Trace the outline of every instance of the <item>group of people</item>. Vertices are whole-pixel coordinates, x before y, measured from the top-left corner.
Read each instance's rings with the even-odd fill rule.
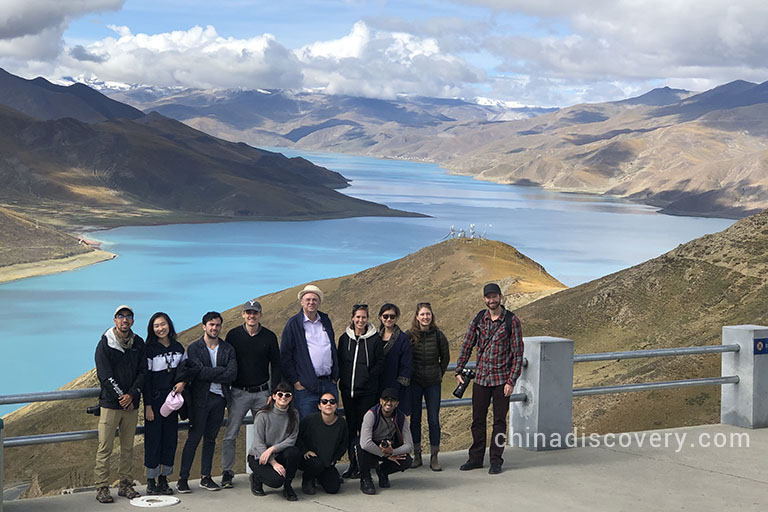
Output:
[[[202,440],[200,488],[214,491],[233,487],[236,439],[248,411],[254,416],[254,437],[248,452],[251,492],[257,496],[265,496],[264,486],[281,489],[288,501],[299,499],[292,486],[297,471],[302,470],[302,494],[313,495],[318,487],[331,494],[337,493],[344,478],[359,478],[362,493],[376,494],[371,472],[376,472],[380,489],[390,487],[389,475],[423,465],[421,437],[422,399],[427,411],[431,469],[439,472],[441,386],[450,358],[447,338],[437,326],[431,303],[418,303],[409,331],[402,331],[397,323],[401,311],[395,304],[385,303],[378,312],[378,328],[370,321],[368,304],[354,304],[349,324],[337,340],[330,317],[319,310],[324,294],[317,286],[307,285],[297,295],[302,309],[285,324],[279,345],[276,334],[261,324],[262,305],[253,299],[242,305],[242,323],[220,338],[223,319],[218,312],[207,312],[202,319],[202,336],[183,350],[169,315],[158,311],[148,321],[146,341],[133,332],[134,310],[123,304],[114,311],[114,326],[106,330],[97,346],[95,360],[101,388],[95,478],[99,503],[114,502],[109,489],[109,466],[116,430],[120,429],[119,496],[138,497],[131,474],[132,449],[141,395],[144,403],[147,494],[174,494],[167,478],[173,473],[179,414],[190,419],[189,433],[183,448],[176,490],[180,493],[191,493],[188,480],[197,448]],[[477,367],[472,389],[472,445],[461,471],[483,467],[486,445],[486,418],[488,407],[493,403],[493,438],[505,431],[510,395],[522,369],[523,345],[519,319],[503,307],[501,288],[493,282],[482,289],[486,307],[473,318],[463,342],[456,370],[456,381],[463,384],[470,374],[465,369],[476,347]],[[216,484],[211,475],[216,439],[227,411],[227,423],[223,438],[221,484]],[[501,473],[503,446],[491,443],[489,474]],[[350,463],[342,475],[335,466],[346,452]],[[337,414],[340,394],[344,420]]]

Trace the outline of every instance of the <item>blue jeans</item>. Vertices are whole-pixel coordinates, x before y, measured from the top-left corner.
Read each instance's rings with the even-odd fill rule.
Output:
[[[294,404],[301,418],[318,411],[319,398],[326,393],[331,393],[338,401],[338,392],[336,384],[326,379],[318,380],[319,387],[319,391],[316,393],[308,389],[300,390],[294,389]]]
[[[411,418],[410,426],[413,442],[420,444],[421,440],[422,396],[426,404],[430,446],[438,447],[440,443],[440,427],[439,416],[441,396],[441,384],[424,387],[412,382],[410,386],[411,400]]]

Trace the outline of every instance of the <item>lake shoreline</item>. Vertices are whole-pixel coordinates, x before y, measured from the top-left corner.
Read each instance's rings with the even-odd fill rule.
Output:
[[[0,267],[0,283],[5,283],[17,280],[75,270],[87,266],[111,260],[117,257],[117,255],[103,250],[94,250],[94,251],[69,257],[46,260],[42,260],[35,262],[10,265],[4,267]]]

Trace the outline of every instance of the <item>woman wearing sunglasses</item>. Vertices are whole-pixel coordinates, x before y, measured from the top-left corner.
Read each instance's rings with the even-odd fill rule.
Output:
[[[257,496],[264,496],[263,484],[273,488],[283,487],[283,496],[290,501],[296,501],[298,497],[292,487],[292,482],[302,456],[300,450],[295,446],[299,430],[299,415],[293,405],[293,387],[290,383],[282,382],[277,385],[266,406],[259,411],[254,419],[255,437],[247,459],[252,472],[251,477],[251,492]]]
[[[400,398],[398,409],[407,416],[411,415],[410,404],[410,392],[409,388],[412,372],[412,359],[411,348],[408,334],[402,331],[397,324],[400,314],[399,307],[391,303],[386,303],[380,308],[379,315],[380,324],[379,331],[385,356],[383,369],[379,385],[379,396],[384,389],[393,388],[398,390]]]
[[[366,412],[378,402],[379,380],[384,361],[384,353],[380,337],[375,327],[369,321],[367,304],[355,304],[352,309],[352,321],[338,340],[339,384],[350,440],[348,450],[350,465],[342,476],[346,478],[359,478],[358,462],[353,449],[357,443],[363,418]]]
[[[433,471],[441,471],[438,456],[441,432],[439,418],[441,395],[441,382],[450,360],[449,348],[447,338],[437,326],[431,303],[418,303],[409,334],[413,361],[413,373],[410,386],[411,394],[411,420],[410,427],[414,445],[413,467],[422,466],[421,447],[421,438],[422,396],[426,404],[431,456],[430,467]]]

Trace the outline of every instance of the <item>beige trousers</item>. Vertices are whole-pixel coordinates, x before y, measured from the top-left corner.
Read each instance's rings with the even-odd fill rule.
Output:
[[[99,441],[94,472],[96,487],[109,486],[109,479],[110,459],[112,454],[116,430],[119,429],[120,449],[120,456],[118,474],[120,480],[127,479],[131,480],[132,458],[134,439],[138,418],[138,409],[128,411],[111,409],[100,407],[100,419],[98,425],[98,437]]]

